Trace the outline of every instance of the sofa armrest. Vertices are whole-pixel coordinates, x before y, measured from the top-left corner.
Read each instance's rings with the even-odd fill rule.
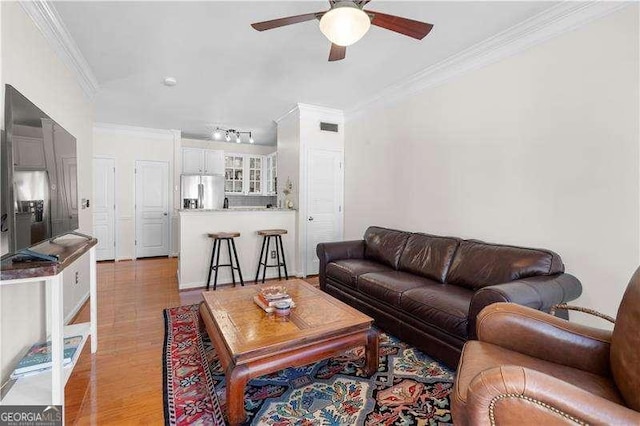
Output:
[[[471,301],[468,317],[468,339],[476,339],[476,317],[484,307],[497,302],[510,302],[547,312],[556,304],[573,300],[580,296],[582,289],[581,283],[573,276],[569,274],[564,273],[556,275],[532,277],[513,281],[512,282],[488,286],[476,291]],[[558,315],[563,315],[563,318],[568,319],[568,315],[564,311]]]
[[[320,288],[324,290],[326,283],[326,265],[332,261],[344,259],[360,259],[364,258],[365,244],[364,240],[351,240],[353,241],[348,241],[324,243],[319,243],[316,248],[316,253],[319,259],[319,276]]]
[[[471,425],[512,424],[557,424],[563,419],[562,423],[636,425],[640,423],[640,413],[538,371],[516,366],[502,366],[483,371],[470,383],[467,393],[466,420]],[[454,422],[458,423],[454,417]]]
[[[610,372],[610,351],[611,331],[586,326],[555,317],[537,310],[511,303],[495,303],[483,309],[477,318],[477,336],[479,340],[550,362],[583,370],[602,376],[608,376]]]

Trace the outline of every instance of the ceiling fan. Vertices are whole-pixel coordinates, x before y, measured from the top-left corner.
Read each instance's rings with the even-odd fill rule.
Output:
[[[422,22],[383,13],[363,9],[370,0],[330,0],[330,10],[305,14],[255,23],[251,25],[256,30],[263,31],[289,25],[318,19],[321,32],[332,42],[328,61],[336,61],[344,59],[346,54],[346,47],[360,40],[373,25],[383,28],[420,40],[424,38],[433,28],[432,24]]]

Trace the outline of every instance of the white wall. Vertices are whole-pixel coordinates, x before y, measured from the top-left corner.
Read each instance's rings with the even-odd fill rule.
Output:
[[[277,190],[279,200],[284,200],[285,196],[282,191],[287,180],[291,181],[293,189],[288,198],[293,202],[295,208],[299,205],[299,198],[300,154],[300,112],[297,108],[285,116],[278,120],[277,129],[277,149],[278,155],[277,166],[278,186]]]
[[[576,303],[614,315],[625,288],[640,259],[639,165],[639,55],[638,4],[634,5],[507,59],[389,105],[374,107],[351,116],[346,129],[346,238],[360,238],[365,228],[374,224],[410,230],[552,249],[561,255],[568,271],[583,282],[584,293]],[[575,317],[579,321],[605,326],[601,321]]]
[[[295,266],[297,271],[302,275],[318,273],[314,271],[307,271],[307,260],[309,256],[316,257],[315,250],[308,250],[307,227],[307,163],[310,149],[322,149],[338,152],[342,157],[344,153],[344,116],[341,110],[305,104],[300,104],[277,120],[277,137],[278,159],[277,167],[278,185],[278,197],[282,204],[287,197],[282,192],[287,180],[291,180],[292,192],[288,197],[297,211],[297,238],[295,244],[296,261]],[[340,131],[335,133],[320,130],[320,122],[327,122],[337,124]]]
[[[4,117],[4,83],[13,86],[68,131],[77,138],[79,198],[92,198],[92,131],[94,108],[93,102],[86,97],[70,70],[61,61],[37,28],[17,2],[1,2],[1,33],[2,83],[0,105],[0,117]],[[35,284],[27,287],[3,287],[0,291],[0,318],[1,340],[0,361],[2,382],[7,377],[21,352],[34,342],[44,337],[44,286]],[[91,209],[79,210],[79,224],[81,232],[92,233],[92,218]],[[81,293],[88,294],[88,281],[82,283]],[[4,128],[4,120],[0,120]]]
[[[135,176],[134,172],[136,161],[142,160],[153,161],[161,161],[169,163],[169,205],[173,205],[173,197],[176,190],[173,184],[174,156],[174,137],[173,132],[150,129],[148,131],[122,127],[101,125],[94,128],[94,157],[115,158],[116,169],[116,259],[135,259]],[[177,217],[174,210],[170,221],[172,229],[172,248],[171,253],[177,253],[178,249],[177,232]]]

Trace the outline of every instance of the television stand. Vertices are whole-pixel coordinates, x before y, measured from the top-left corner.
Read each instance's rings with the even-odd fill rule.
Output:
[[[64,388],[77,362],[84,344],[90,341],[92,354],[97,352],[97,299],[96,252],[97,239],[69,238],[54,244],[48,241],[33,247],[38,255],[45,253],[56,261],[44,261],[39,259],[27,262],[12,262],[10,256],[0,261],[0,287],[11,286],[27,286],[45,282],[47,296],[45,301],[46,313],[50,320],[46,327],[47,340],[51,340],[52,364],[51,370],[36,375],[20,378],[4,387],[0,396],[0,405],[62,405],[64,418]],[[67,268],[87,253],[89,257],[89,286],[90,322],[64,325],[64,278]],[[82,341],[71,363],[65,366],[63,362],[63,338],[82,335]]]

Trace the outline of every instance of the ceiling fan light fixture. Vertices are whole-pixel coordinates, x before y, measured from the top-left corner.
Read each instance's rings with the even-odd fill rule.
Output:
[[[319,27],[322,33],[333,43],[340,46],[348,46],[353,44],[359,40],[366,34],[370,27],[371,23],[370,17],[353,2],[341,2],[336,4],[333,8],[324,14],[320,20]]]

